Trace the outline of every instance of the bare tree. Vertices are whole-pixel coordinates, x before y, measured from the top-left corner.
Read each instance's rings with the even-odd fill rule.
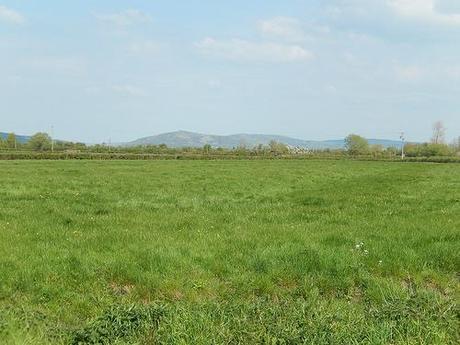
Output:
[[[445,141],[445,135],[446,129],[443,124],[442,121],[438,121],[433,124],[433,132],[432,143],[437,144],[443,144]]]

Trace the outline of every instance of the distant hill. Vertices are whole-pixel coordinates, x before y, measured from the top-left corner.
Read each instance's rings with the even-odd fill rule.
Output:
[[[30,140],[30,136],[18,135],[16,133],[16,139],[18,143],[25,143],[29,141]],[[1,132],[0,133],[0,139],[1,137],[4,141],[6,139],[9,133]]]
[[[207,144],[211,145],[212,147],[233,148],[243,145],[250,148],[260,144],[267,145],[273,140],[293,147],[297,147],[313,149],[340,149],[345,147],[345,139],[318,141],[312,141],[293,138],[285,136],[258,134],[237,134],[225,136],[203,134],[185,131],[176,131],[143,138],[130,142],[117,144],[117,146],[133,146],[156,145],[166,144],[169,147],[175,148],[192,147],[202,147]],[[381,145],[384,147],[392,147],[401,148],[401,142],[399,141],[380,139],[368,139],[369,143],[373,145]],[[29,141],[31,137],[23,135],[16,135],[17,143],[25,143]],[[0,138],[6,139],[9,133],[0,132]]]
[[[185,131],[178,131],[174,132],[168,133],[142,138],[122,145],[127,146],[159,145],[164,144],[170,147],[176,148],[189,147],[202,147],[207,144],[213,147],[232,148],[244,145],[247,147],[253,147],[261,144],[266,145],[273,140],[280,142],[293,147],[299,147],[313,149],[337,149],[344,148],[345,144],[345,139],[320,141],[310,141],[275,135],[253,134],[239,134],[224,136],[203,134]],[[369,143],[375,145],[381,145],[385,147],[401,147],[400,141],[373,139],[369,139]]]

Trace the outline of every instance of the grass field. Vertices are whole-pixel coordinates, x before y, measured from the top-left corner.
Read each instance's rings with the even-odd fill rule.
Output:
[[[460,344],[459,324],[460,212],[460,164],[398,163],[336,161],[220,161],[90,162],[86,161],[50,162],[19,161],[0,163],[0,344],[76,344],[80,343],[143,344]]]

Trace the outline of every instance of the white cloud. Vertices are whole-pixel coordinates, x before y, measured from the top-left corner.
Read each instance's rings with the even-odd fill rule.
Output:
[[[96,14],[95,16],[99,21],[110,23],[119,26],[131,26],[129,25],[148,23],[152,21],[152,17],[148,14],[136,9],[130,9],[118,13],[102,14]]]
[[[386,0],[387,5],[397,14],[403,17],[416,19],[419,20],[436,24],[455,25],[460,25],[460,12],[447,11],[446,8],[452,9],[445,0],[444,2],[437,0]]]
[[[302,23],[298,20],[294,18],[284,17],[277,17],[272,19],[259,21],[258,25],[259,31],[266,36],[282,38],[291,41],[302,41],[305,37],[302,27]]]
[[[213,89],[217,89],[221,88],[222,84],[223,83],[219,80],[217,79],[210,79],[212,80],[208,80],[207,84],[209,88]]]
[[[328,93],[333,94],[337,93],[338,90],[337,87],[331,84],[329,84],[324,86],[324,91]]]
[[[4,6],[0,5],[0,22],[4,21],[5,22],[16,24],[24,24],[25,22],[25,17],[20,13],[14,10],[8,8]]]
[[[449,81],[456,81],[460,80],[460,65],[458,65],[445,61],[443,62],[437,62],[427,63],[420,65],[408,64],[410,65],[402,65],[398,64],[394,66],[395,77],[400,81],[407,82],[440,82],[445,83]]]
[[[440,12],[449,14],[455,13],[460,14],[460,1],[456,0],[436,0],[435,3],[435,9]]]
[[[102,85],[92,84],[94,85],[89,85],[83,88],[83,91],[89,95],[96,96],[102,95],[106,95],[109,93],[114,93],[120,96],[137,97],[145,96],[146,94],[145,90],[137,86],[129,84],[114,84],[112,85],[108,84]]]
[[[409,66],[397,66],[396,69],[396,74],[399,80],[412,82],[419,81],[424,75],[423,71],[419,66],[411,65]]]
[[[222,57],[233,60],[246,61],[288,62],[297,62],[309,60],[313,58],[313,54],[309,51],[298,45],[279,44],[275,43],[255,42],[240,39],[222,40],[217,40],[213,38],[206,38],[194,45],[205,54]]]
[[[332,31],[328,26],[306,21],[302,21],[298,19],[290,17],[277,17],[265,20],[258,21],[258,30],[266,39],[298,43],[308,41],[314,41],[323,36],[328,34]]]
[[[84,92],[90,95],[97,95],[101,93],[102,89],[101,87],[94,85],[90,85],[83,88]]]
[[[125,95],[132,96],[145,96],[145,91],[139,87],[127,84],[123,85],[113,85],[111,88],[114,92]]]
[[[160,50],[159,46],[156,42],[148,40],[145,40],[141,41],[136,41],[129,44],[128,49],[129,52],[136,55],[153,55],[157,54]]]
[[[460,80],[460,64],[458,65],[450,65],[445,67],[446,75],[448,77],[455,80]]]
[[[343,23],[351,20],[355,21],[360,20],[380,22],[389,22],[394,18],[415,23],[450,26],[460,26],[460,0],[329,0],[329,5],[325,6],[324,10],[328,17]]]
[[[77,77],[81,76],[85,74],[87,70],[87,65],[86,61],[80,58],[74,57],[63,57],[43,56],[41,57],[28,58],[22,61],[24,67],[37,72],[42,72],[59,74],[64,75]]]

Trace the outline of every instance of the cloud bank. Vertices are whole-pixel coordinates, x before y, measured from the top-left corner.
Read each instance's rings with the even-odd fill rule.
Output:
[[[20,13],[14,10],[1,5],[0,6],[0,22],[4,22],[14,24],[20,25],[25,23],[25,17]]]
[[[195,44],[195,45],[201,52],[208,55],[220,57],[232,60],[260,62],[296,62],[307,61],[313,58],[313,53],[298,45],[292,45],[267,42],[256,42],[240,39],[220,40],[209,37]]]

